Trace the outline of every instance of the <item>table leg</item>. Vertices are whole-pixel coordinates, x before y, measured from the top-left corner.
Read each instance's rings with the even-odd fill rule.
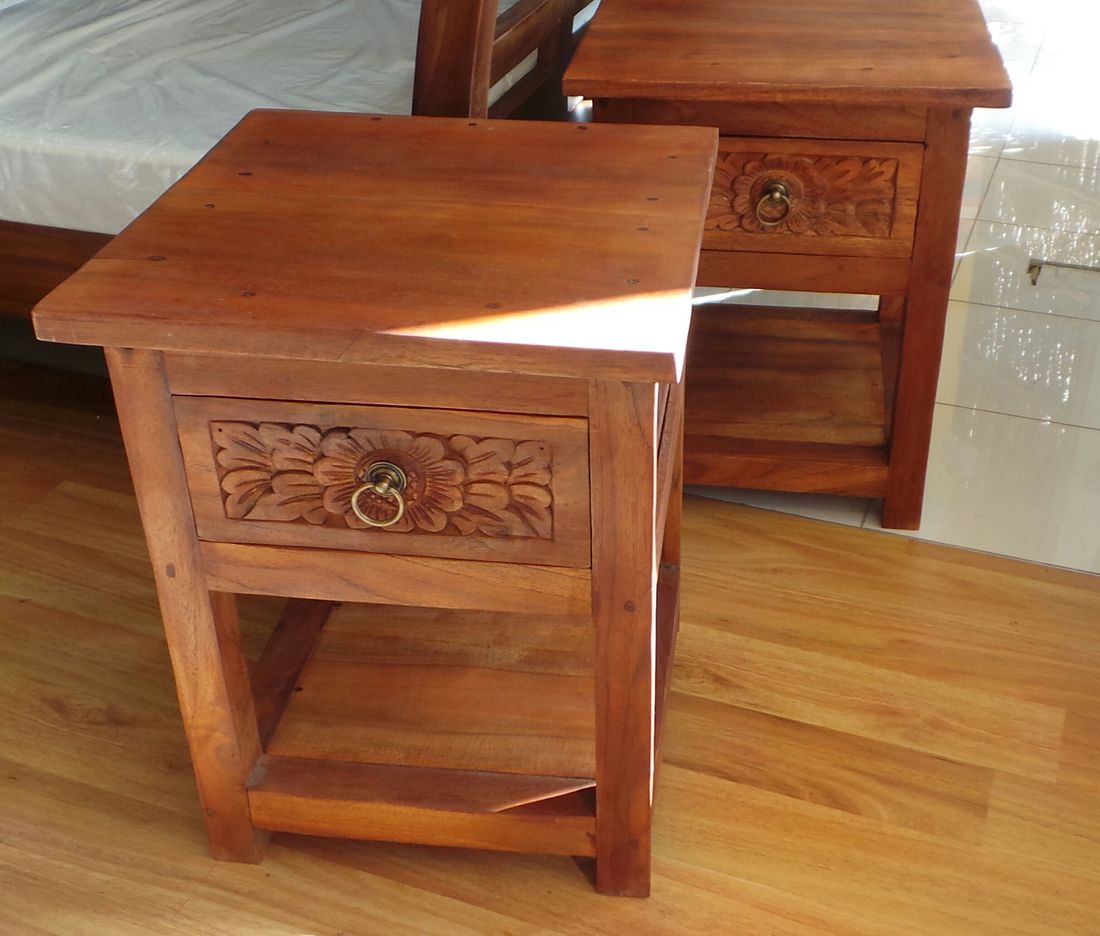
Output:
[[[596,817],[597,891],[612,895],[647,896],[650,884],[650,839],[654,768],[654,739],[657,540],[655,528],[657,409],[656,385],[594,380],[590,394],[593,600],[596,638]]]
[[[212,855],[217,859],[259,862],[268,833],[252,829],[246,784],[262,752],[246,665],[241,650],[235,597],[206,589],[198,542],[162,356],[157,352],[107,349],[107,356],[122,430],[155,577],[160,606]]]
[[[890,453],[890,462],[882,518],[883,527],[916,530],[920,525],[931,430],[950,287],[969,140],[970,110],[929,110],[921,195],[902,335]]]
[[[660,563],[664,565],[677,566],[681,564],[682,547],[683,479],[684,430],[684,421],[682,417],[675,438],[675,449],[673,455],[673,474],[668,495],[668,503],[663,532],[659,531],[662,536]],[[684,384],[680,383],[672,387],[670,392],[677,398],[677,404],[682,413],[683,407]]]

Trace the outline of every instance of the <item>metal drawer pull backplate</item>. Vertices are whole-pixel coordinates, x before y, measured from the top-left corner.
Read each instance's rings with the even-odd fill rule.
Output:
[[[783,181],[771,181],[765,186],[763,195],[756,204],[756,216],[761,226],[772,227],[784,222],[790,212],[792,205],[789,186]],[[778,215],[774,213],[777,206],[782,206],[782,211]]]
[[[406,508],[406,503],[402,493],[407,483],[406,475],[400,467],[389,462],[380,461],[367,466],[363,473],[364,483],[355,489],[351,496],[351,507],[356,516],[363,522],[372,527],[387,527],[395,525],[403,518]],[[376,520],[365,513],[359,506],[359,499],[366,491],[391,500],[396,504],[396,509],[392,516],[384,520]]]

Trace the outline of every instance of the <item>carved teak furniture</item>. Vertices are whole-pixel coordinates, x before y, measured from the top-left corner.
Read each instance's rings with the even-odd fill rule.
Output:
[[[598,890],[635,896],[648,893],[650,819],[662,714],[677,623],[682,372],[701,234],[716,152],[715,131],[259,111],[250,115],[189,174],[35,310],[36,329],[46,340],[105,345],[151,558],[211,849],[219,859],[259,861],[266,830],[596,857]],[[248,671],[238,638],[234,593],[282,595],[292,599],[260,660]]]
[[[1011,86],[975,0],[876,0],[695,0],[687,5],[661,0],[604,0],[566,75],[565,92],[593,97],[596,120],[635,123],[696,124],[718,127],[722,135],[700,266],[699,285],[878,295],[878,311],[710,306],[697,311],[689,363],[684,473],[686,482],[883,497],[883,525],[911,530],[919,527],[936,386],[966,160],[971,109],[1008,106]]]

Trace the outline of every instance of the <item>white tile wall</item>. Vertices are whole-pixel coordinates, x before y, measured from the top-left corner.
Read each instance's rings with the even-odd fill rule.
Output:
[[[1100,83],[1096,39],[1100,32],[1100,3],[1083,0],[983,0],[986,16],[1015,84],[1012,109],[975,111],[954,283],[937,400],[923,522],[917,537],[1100,574],[1100,273],[1046,266],[1033,286],[1026,270],[1031,257],[1100,267]],[[710,494],[771,509],[878,530],[878,504],[861,500],[729,490]]]

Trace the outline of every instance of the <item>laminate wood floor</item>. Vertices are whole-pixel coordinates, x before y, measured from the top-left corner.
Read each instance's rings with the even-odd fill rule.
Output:
[[[219,864],[208,859],[147,561],[109,398],[101,381],[0,362],[0,482],[6,495],[0,532],[0,928],[4,936],[170,934],[200,936],[359,936],[363,934],[743,934],[753,936],[1079,936],[1100,932],[1100,579],[879,534],[702,500],[686,504],[683,614],[655,830],[653,896],[645,901],[599,897],[571,859],[276,836],[262,866]],[[246,605],[245,638],[257,650],[278,605],[254,599]]]

